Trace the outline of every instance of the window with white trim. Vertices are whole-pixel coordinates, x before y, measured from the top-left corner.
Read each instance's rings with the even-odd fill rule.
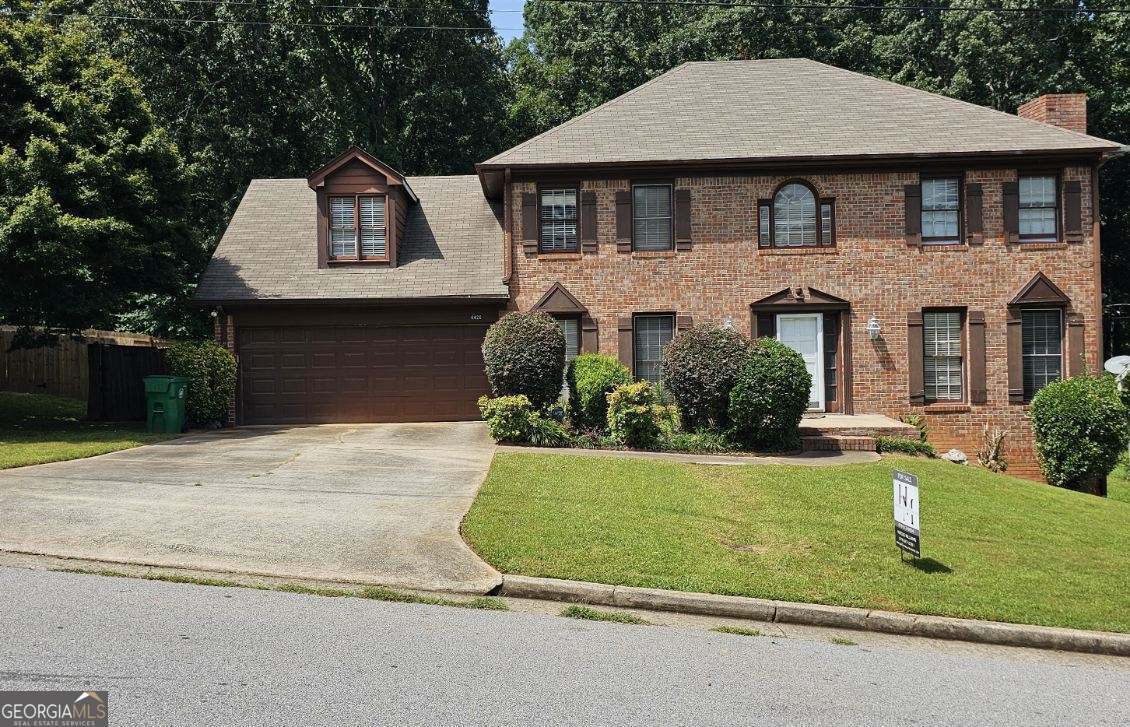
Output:
[[[960,181],[957,177],[950,178],[926,178],[921,181],[921,210],[922,242],[928,244],[954,244],[960,242]]]
[[[962,314],[958,311],[924,311],[923,316],[923,332],[924,352],[923,365],[925,397],[927,401],[961,401],[963,396],[962,383]]]
[[[637,315],[633,321],[633,357],[634,373],[636,378],[658,383],[662,376],[661,364],[664,351],[674,336],[675,320],[674,315]]]
[[[671,184],[635,184],[632,189],[633,195],[632,210],[633,214],[632,233],[633,249],[647,251],[673,249],[673,222],[672,205],[673,189]]]
[[[361,251],[362,257],[384,257],[388,254],[385,206],[385,197],[368,196],[359,198]]]
[[[1024,400],[1030,400],[1038,391],[1049,383],[1062,378],[1063,366],[1063,320],[1062,311],[1058,309],[1024,309],[1021,314],[1023,377]]]
[[[1021,176],[1018,183],[1019,201],[1019,235],[1022,240],[1038,242],[1053,242],[1057,240],[1057,178],[1051,174],[1042,176]]]
[[[545,188],[540,191],[540,222],[539,249],[543,252],[569,252],[578,250],[578,192],[576,188]]]
[[[356,256],[356,240],[355,197],[330,197],[331,223],[331,234],[330,255],[335,258],[351,258]]]

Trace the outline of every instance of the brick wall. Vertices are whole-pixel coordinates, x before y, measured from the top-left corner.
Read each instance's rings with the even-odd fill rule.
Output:
[[[1020,106],[1017,112],[1019,116],[1081,133],[1087,133],[1087,112],[1086,108],[1087,94],[1046,94],[1031,100]]]
[[[521,213],[512,214],[514,271],[510,288],[516,308],[526,311],[558,280],[588,308],[598,327],[600,352],[617,356],[617,318],[641,312],[671,312],[693,316],[694,322],[719,324],[728,316],[740,331],[751,332],[751,303],[791,286],[809,286],[851,302],[850,325],[854,411],[898,417],[912,411],[925,413],[932,441],[941,451],[957,446],[974,460],[984,424],[1009,429],[1003,448],[1012,473],[1038,477],[1025,406],[1009,404],[1006,362],[1006,304],[1038,272],[1042,272],[1073,300],[1073,312],[1083,317],[1086,365],[1092,370],[1098,367],[1096,247],[1092,238],[1090,167],[1063,168],[1062,179],[1081,182],[1084,242],[1073,244],[1006,244],[1003,234],[1002,183],[1016,179],[1016,169],[968,169],[964,179],[983,184],[984,245],[908,248],[904,234],[904,185],[918,182],[917,172],[813,174],[805,177],[822,197],[836,198],[836,245],[834,249],[768,250],[756,248],[757,199],[769,198],[786,176],[707,176],[676,179],[676,187],[690,189],[693,245],[691,251],[617,253],[614,193],[631,187],[628,179],[581,180],[581,188],[596,192],[598,250],[594,253],[525,254],[522,245]],[[985,311],[988,403],[950,408],[911,406],[908,400],[907,313],[935,306],[962,307]],[[521,193],[536,191],[535,181],[513,182],[509,200],[513,211],[521,211]],[[882,337],[872,342],[864,328],[872,315],[880,321]]]
[[[222,314],[214,319],[214,340],[231,352],[233,356],[237,356],[235,340],[235,330],[234,317],[230,314]],[[237,403],[234,395],[228,404],[228,414],[226,426],[233,428],[236,424]],[[236,391],[238,396],[240,382],[238,371],[238,356],[237,359],[237,380]]]

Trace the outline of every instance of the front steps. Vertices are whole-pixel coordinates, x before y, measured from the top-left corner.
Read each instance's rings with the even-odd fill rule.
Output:
[[[853,415],[833,414],[807,415],[801,420],[800,431],[803,451],[843,452],[850,451],[876,451],[876,438],[881,436],[886,437],[899,437],[918,440],[919,434],[915,427],[885,416],[874,414]]]

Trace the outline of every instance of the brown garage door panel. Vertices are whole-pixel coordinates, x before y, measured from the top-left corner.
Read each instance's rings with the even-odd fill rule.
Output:
[[[426,325],[418,326],[340,326],[240,327],[238,335],[241,370],[240,405],[243,423],[292,423],[442,421],[478,419],[477,398],[489,391],[480,350],[486,325]]]

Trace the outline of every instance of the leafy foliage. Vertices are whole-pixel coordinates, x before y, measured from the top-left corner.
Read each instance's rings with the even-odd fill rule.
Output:
[[[711,426],[721,429],[728,427],[729,394],[736,381],[738,373],[748,356],[750,340],[734,329],[714,326],[697,326],[677,335],[665,350],[662,363],[664,386],[679,407],[685,426],[690,429]]]
[[[570,413],[573,425],[581,429],[592,429],[603,431],[607,430],[608,395],[619,386],[632,383],[632,377],[628,369],[615,358],[599,354],[581,354],[571,360],[567,370],[567,378],[570,394]]]
[[[211,341],[197,342],[183,342],[176,344],[167,351],[166,358],[171,375],[191,378],[186,403],[186,412],[189,422],[198,425],[223,424],[227,418],[229,402],[234,398],[236,381],[236,364],[234,356],[225,348]]]
[[[883,453],[895,452],[913,455],[923,455],[931,458],[936,457],[935,447],[923,440],[913,440],[900,437],[880,436],[875,438],[877,451]]]
[[[550,315],[539,312],[510,312],[490,326],[485,337],[483,352],[487,377],[496,396],[525,395],[537,410],[546,409],[560,397],[565,353],[565,338],[558,324]]]
[[[91,327],[110,328],[139,295],[177,295],[183,282],[204,263],[203,250],[193,244],[186,221],[187,197],[182,160],[169,134],[156,122],[136,80],[123,65],[102,52],[96,38],[77,24],[57,29],[42,20],[5,18],[0,25],[0,154],[0,320],[23,327],[36,327],[69,332]]]
[[[1113,376],[1079,376],[1051,383],[1039,391],[1033,399],[1030,410],[1037,454],[1044,474],[1049,483],[1057,486],[1099,494],[1105,490],[1105,479],[1114,468],[1125,449],[1130,432],[1127,408],[1118,392]]]
[[[610,436],[616,443],[636,449],[656,449],[663,435],[677,429],[677,414],[674,408],[661,404],[654,387],[648,380],[619,386],[608,397],[608,420]]]
[[[752,447],[759,449],[785,449],[797,446],[799,439],[799,423],[808,406],[812,380],[801,355],[784,344],[769,338],[759,338],[751,347],[746,361],[730,394],[729,418],[733,423],[734,438]]]
[[[538,413],[525,395],[512,395],[493,398],[480,397],[478,405],[492,437],[497,441],[518,444],[530,444],[547,447],[558,447],[570,444],[571,436],[561,423]]]

